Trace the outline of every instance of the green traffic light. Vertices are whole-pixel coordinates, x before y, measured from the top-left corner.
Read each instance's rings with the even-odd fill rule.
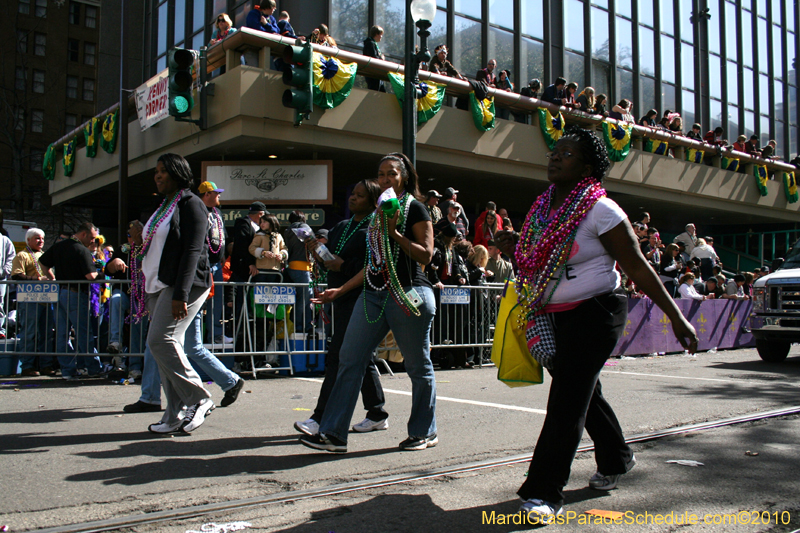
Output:
[[[177,96],[173,102],[175,107],[178,112],[182,114],[189,110],[189,102],[185,97],[181,96]]]

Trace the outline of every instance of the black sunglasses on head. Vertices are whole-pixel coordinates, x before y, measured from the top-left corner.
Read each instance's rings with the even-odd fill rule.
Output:
[[[225,20],[224,18],[221,18],[217,19],[217,22],[224,22]]]

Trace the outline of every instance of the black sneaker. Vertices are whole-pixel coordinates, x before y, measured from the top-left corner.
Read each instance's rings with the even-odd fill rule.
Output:
[[[125,413],[159,412],[163,410],[160,405],[152,404],[143,402],[140,400],[133,404],[126,405],[123,409]]]
[[[319,433],[311,436],[305,436],[300,438],[300,443],[310,448],[337,453],[347,453],[347,443],[335,437],[326,435],[322,433]]]
[[[438,444],[438,438],[435,433],[427,437],[409,437],[401,442],[399,446],[400,449],[406,451],[416,451],[423,450],[427,448],[434,447]]]
[[[223,398],[220,403],[221,407],[226,407],[232,404],[237,400],[240,393],[244,385],[244,380],[240,378],[232,388],[226,391]]]

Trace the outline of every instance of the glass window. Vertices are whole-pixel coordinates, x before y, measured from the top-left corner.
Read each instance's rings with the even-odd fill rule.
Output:
[[[721,42],[720,25],[721,21],[718,14],[717,10],[713,10],[711,14],[711,18],[707,21],[709,50],[714,53],[721,54]]]
[[[488,50],[489,58],[494,58],[497,62],[497,75],[500,70],[508,70],[513,74],[515,72],[514,63],[513,33],[490,27],[489,30],[489,42]],[[511,79],[512,83],[517,87],[515,80]]]
[[[693,0],[680,0],[679,10],[680,8],[680,33],[681,39],[692,44],[694,41],[694,26],[692,22],[693,4]]]
[[[194,0],[193,10],[192,31],[195,32],[205,28],[205,2],[201,0]],[[277,19],[277,12],[276,17]]]
[[[782,15],[782,5],[785,0],[772,0],[771,5],[771,12],[772,22],[776,24],[780,24]]]
[[[175,4],[174,11],[175,18],[174,23],[174,40],[177,42],[181,42],[185,40],[186,26],[186,0],[174,0]]]
[[[726,51],[726,58],[733,60],[737,60],[737,41],[738,37],[736,31],[736,6],[732,3],[727,1],[724,3],[725,7]]]
[[[69,24],[77,25],[80,24],[80,4],[72,0],[69,5],[69,11],[68,18]]]
[[[218,14],[227,12],[227,4],[228,4],[227,0],[213,0],[212,14],[213,14],[215,18]]]
[[[450,56],[454,66],[465,76],[474,77],[476,72],[485,66],[482,64],[481,49],[481,28],[480,23],[460,16],[455,16],[455,27],[453,31],[453,50]]]
[[[654,20],[653,5],[655,3],[651,0],[638,0],[638,7],[639,23],[652,27],[654,26]]]
[[[565,25],[564,34],[565,46],[579,52],[584,52],[584,33],[582,30],[584,23],[584,15],[583,11],[584,5],[581,0],[566,0],[564,7],[564,17]]]
[[[522,86],[530,80],[534,78],[543,79],[544,73],[543,63],[544,53],[544,47],[543,43],[523,37],[521,40],[521,45],[520,56],[521,60],[520,71],[521,80],[519,85]]]
[[[739,111],[738,106],[728,105],[728,124],[727,137],[731,143],[737,138],[741,130],[739,122]]]
[[[782,81],[776,79],[773,80],[774,100],[773,107],[776,118],[783,118],[784,108],[784,100],[783,89],[784,85]]]
[[[592,61],[592,74],[591,81],[595,90],[595,94],[609,94],[611,89],[610,78],[610,65],[606,63],[598,61]]]
[[[447,0],[437,0],[437,7],[442,7],[440,8],[446,9],[447,7]]]
[[[776,154],[779,157],[783,157],[785,148],[784,141],[784,136],[785,126],[784,122],[780,121],[776,121],[775,126],[776,130],[776,134],[775,139],[777,141]]]
[[[512,30],[514,26],[514,4],[513,0],[489,0],[489,22]]]
[[[606,109],[609,110],[617,103],[623,99],[634,100],[633,89],[633,73],[630,71],[618,68],[616,72],[616,91],[618,95],[616,99],[609,95],[609,104]],[[635,101],[633,106],[636,106]]]
[[[380,44],[381,51],[388,56],[393,56],[399,59],[404,57],[404,30],[402,25],[395,22],[405,20],[405,4],[403,0],[376,0],[375,5],[375,18],[376,24],[382,27],[386,30]],[[437,41],[429,40],[429,45],[431,49],[441,43]],[[388,31],[390,27],[395,27],[395,31]],[[434,21],[438,21],[438,14]]]
[[[18,12],[22,14],[30,14],[30,8],[31,0],[19,0],[18,5]]]
[[[616,21],[617,61],[617,65],[629,69],[633,69],[632,54],[632,26],[631,22],[617,16]]]
[[[83,83],[83,100],[88,101],[94,101],[94,96],[95,84],[94,79],[84,78]]]
[[[788,151],[790,159],[794,159],[798,154],[798,128],[795,126],[789,128],[790,134],[790,143]]]
[[[45,85],[45,71],[33,69],[33,84],[32,89],[34,93],[44,93]]]
[[[662,80],[671,83],[676,83],[675,68],[675,45],[674,38],[665,35],[661,35],[661,70]]]
[[[795,62],[796,56],[796,52],[795,33],[788,32],[786,36],[787,43],[786,64],[787,62],[786,68],[787,72],[792,72],[796,70],[796,66]],[[786,80],[790,83],[796,83],[796,81],[792,75],[788,75]]]
[[[30,156],[30,170],[34,172],[42,172],[43,157],[44,153],[38,150],[31,149]]]
[[[70,98],[77,99],[78,77],[74,76],[68,75],[66,80],[67,84],[67,97]]]
[[[757,0],[757,14],[760,16],[766,17],[767,15],[767,0]]]
[[[749,139],[749,137],[755,134],[755,114],[751,111],[745,111],[744,116],[745,114],[745,130],[743,134]]]
[[[23,67],[16,67],[15,76],[15,90],[26,91],[26,69]]]
[[[739,103],[739,99],[738,95],[739,89],[737,69],[737,63],[728,60],[727,65],[727,100],[729,104],[738,105]]]
[[[431,49],[431,54],[433,54],[433,48],[439,44],[447,43],[447,13],[441,10],[438,10],[430,29],[429,30],[431,34],[428,41],[429,48]],[[452,59],[448,59],[452,62]]]
[[[367,0],[355,0],[347,3],[341,2],[332,2],[330,7],[331,11],[331,34],[338,42],[350,44],[357,48],[360,52],[363,41],[368,30],[368,17]],[[393,24],[383,25],[387,33],[392,33]],[[398,20],[405,21],[405,15]],[[404,28],[404,24],[399,24],[400,28]],[[402,34],[402,29],[396,32]]]
[[[591,40],[592,56],[597,59],[601,59],[607,61],[609,60],[609,21],[608,12],[604,10],[593,7],[591,9]]]
[[[777,78],[783,78],[783,58],[781,38],[782,34],[780,26],[773,25],[773,45],[772,49],[773,65],[774,70],[773,75]]]
[[[35,17],[46,18],[47,4],[47,0],[35,0]]]
[[[768,72],[769,65],[768,54],[768,48],[767,44],[769,37],[766,20],[759,17],[757,21],[757,26],[758,32],[757,39],[752,42],[762,43],[760,46],[757,46],[758,50],[759,71],[764,72]]]
[[[674,0],[660,0],[660,31],[669,35],[675,35],[674,12],[675,7],[674,4]]]
[[[482,17],[481,0],[455,0],[454,7],[455,12],[459,13],[479,19],[483,18]]]
[[[166,2],[160,6],[158,10],[158,20],[157,43],[157,54],[159,55],[165,53],[167,48],[167,34],[168,12],[168,3]]]
[[[17,30],[17,53],[27,53],[28,47],[28,35],[27,31],[23,30]]]
[[[244,4],[234,8],[233,13],[229,13],[234,23],[234,27],[240,28],[244,27],[246,21],[246,17],[250,9],[248,5]],[[400,20],[405,20],[404,18]]]
[[[608,1],[606,0],[592,0],[592,4],[597,5],[606,9],[608,9]]]
[[[21,107],[16,107],[16,113],[14,122],[15,126],[15,130],[22,131],[25,129],[26,120],[25,117],[25,109]]]
[[[709,80],[710,96],[722,99],[722,88],[721,84],[722,74],[722,66],[720,57],[713,54],[709,56]]]
[[[639,25],[639,35],[640,67],[641,73],[653,76],[655,75],[655,53],[654,32],[650,29]]]
[[[77,115],[73,114],[66,114],[65,119],[65,128],[64,135],[68,134],[74,130],[77,126]]]
[[[668,109],[672,110],[676,110],[677,106],[676,99],[676,90],[675,86],[670,84],[662,83],[661,94],[661,106],[664,110]]]
[[[35,36],[34,42],[35,40],[34,47],[34,54],[38,56],[44,56],[46,52],[46,34],[39,33],[35,33],[34,38]]]
[[[769,77],[763,74],[759,74],[759,101],[760,107],[759,111],[762,113],[769,113],[771,109],[770,105],[769,92]]]
[[[642,99],[639,106],[639,113],[634,113],[634,117],[638,119],[640,114],[643,115],[648,110],[656,108],[656,84],[654,79],[644,76],[640,78],[640,82],[642,94]]]
[[[711,99],[710,104],[711,124],[710,129],[715,129],[723,126],[722,121],[722,106],[721,102],[717,100]]]
[[[632,18],[632,5],[631,0],[618,0],[615,2],[616,12],[618,14],[624,16],[630,19]]]
[[[85,17],[85,26],[89,28],[96,28],[97,24],[97,7],[93,6],[86,6]]]
[[[77,62],[79,59],[79,41],[76,39],[69,39],[68,42],[67,57],[69,61]]]
[[[521,12],[521,32],[540,39],[544,39],[544,20],[542,15],[543,11],[543,0],[527,0],[517,3]]]
[[[577,83],[579,87],[585,86],[585,61],[583,55],[576,54],[569,52],[564,53],[566,57],[564,75],[568,82],[573,82]]]
[[[788,98],[789,120],[790,124],[797,124],[797,88],[793,86],[788,86]]]
[[[746,109],[755,109],[755,100],[754,96],[755,90],[755,82],[753,69],[743,68],[743,80],[742,91],[744,99],[744,105]]]
[[[762,115],[760,119],[760,130],[759,132],[760,144],[762,147],[766,145],[770,139],[770,117]]]
[[[92,43],[84,43],[84,63],[87,65],[95,65],[96,59],[96,44]]]
[[[752,15],[749,11],[743,10],[741,11],[742,23],[742,31],[741,40],[743,44],[742,51],[743,55],[742,60],[745,66],[753,67],[753,53],[754,53],[752,44],[753,42],[752,35],[753,37],[752,24]]]
[[[786,11],[786,27],[788,31],[795,31],[795,21],[794,19],[795,15],[794,6],[794,2],[784,2],[784,6]]]
[[[681,43],[681,76],[683,88],[684,87],[694,91],[695,86],[694,73],[695,75],[694,52],[694,46],[686,43]]]
[[[38,133],[43,132],[44,110],[37,110],[33,109],[31,113],[31,132]]]
[[[157,59],[156,68],[156,72],[160,72],[166,69],[166,55],[162,56]]]

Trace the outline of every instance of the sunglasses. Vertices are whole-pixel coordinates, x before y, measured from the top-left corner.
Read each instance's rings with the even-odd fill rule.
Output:
[[[217,19],[218,24],[220,22],[225,22],[227,21],[223,18],[221,18]]]

